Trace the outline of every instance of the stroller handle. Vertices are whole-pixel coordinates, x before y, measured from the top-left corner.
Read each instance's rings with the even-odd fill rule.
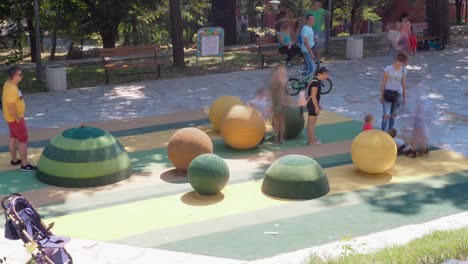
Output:
[[[1,200],[1,204],[3,209],[6,210],[6,206],[5,202],[9,200],[11,198],[15,196],[22,196],[21,194],[17,193],[12,193]]]

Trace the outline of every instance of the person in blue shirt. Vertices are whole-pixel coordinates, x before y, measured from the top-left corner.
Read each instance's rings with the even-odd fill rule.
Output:
[[[301,35],[302,41],[301,49],[304,57],[305,67],[305,75],[307,76],[313,74],[315,70],[314,60],[315,56],[312,49],[315,45],[313,26],[315,22],[314,16],[309,13],[306,17],[306,23],[303,27],[301,31]]]
[[[281,31],[277,33],[279,52],[287,56],[286,60],[286,64],[289,69],[291,66],[290,62],[294,56],[296,56],[299,52],[299,47],[294,44],[293,44],[290,32],[290,28],[288,24],[283,24],[281,27]]]

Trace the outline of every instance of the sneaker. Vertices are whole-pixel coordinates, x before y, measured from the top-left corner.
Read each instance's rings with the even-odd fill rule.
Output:
[[[26,172],[30,172],[38,170],[36,169],[38,168],[30,164],[29,164],[25,166],[21,166],[20,171]]]
[[[322,144],[322,143],[317,137],[315,143],[316,144]]]
[[[17,166],[21,164],[23,162],[19,159],[16,161],[11,160],[10,163],[11,166]]]
[[[286,65],[288,69],[291,69],[292,67],[293,66],[289,63],[286,64],[288,65]]]

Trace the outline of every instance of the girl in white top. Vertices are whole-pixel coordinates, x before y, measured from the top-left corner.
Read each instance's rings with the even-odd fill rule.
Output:
[[[383,114],[381,127],[382,131],[386,131],[393,128],[395,120],[398,114],[398,110],[401,104],[406,104],[406,72],[405,65],[408,59],[406,54],[399,52],[396,57],[393,65],[388,66],[384,68],[384,75],[381,84],[381,92],[380,101],[382,104],[383,110]]]

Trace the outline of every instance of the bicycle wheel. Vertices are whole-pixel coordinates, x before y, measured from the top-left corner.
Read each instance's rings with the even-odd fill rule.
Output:
[[[443,50],[445,47],[444,43],[440,42],[436,42],[435,45],[435,49],[439,51]]]
[[[425,42],[421,41],[417,43],[417,49],[420,50],[425,50]]]
[[[428,42],[424,42],[424,44],[423,48],[425,51],[429,51],[431,47],[431,46]]]
[[[300,80],[296,78],[289,78],[288,81],[285,91],[288,95],[293,96],[299,94],[300,90],[303,88]]]
[[[333,85],[333,84],[331,80],[330,79],[326,79],[328,80],[322,81],[321,94],[326,94],[330,93],[331,89],[332,91]]]

